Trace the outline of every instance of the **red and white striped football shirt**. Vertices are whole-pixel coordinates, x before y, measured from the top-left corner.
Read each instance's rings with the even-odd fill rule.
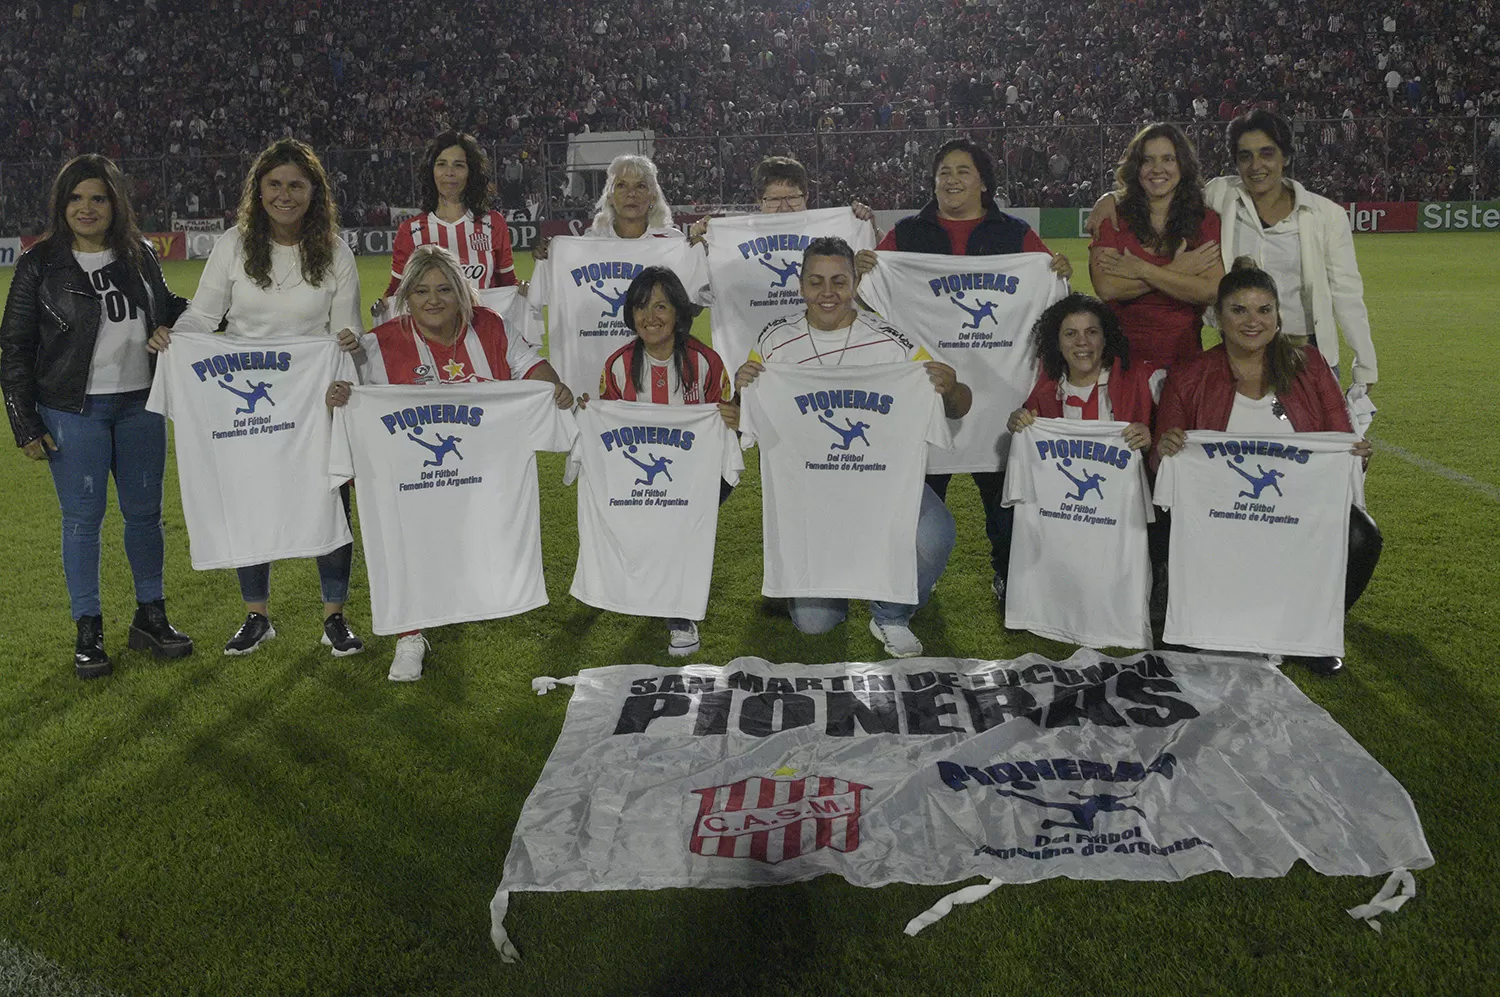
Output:
[[[378,326],[362,338],[366,359],[358,365],[362,384],[429,384],[522,379],[543,360],[534,348],[520,337],[509,337],[503,320],[495,313],[483,307],[475,309],[472,321],[451,347],[433,342],[422,336],[408,316],[402,316]]]
[[[604,400],[647,401],[658,404],[693,404],[726,402],[731,394],[729,377],[721,359],[713,350],[694,339],[689,339],[685,365],[690,371],[691,383],[685,391],[672,360],[659,361],[647,355],[642,370],[642,388],[638,394],[630,375],[634,352],[643,345],[637,338],[610,356],[601,375],[600,396]]]
[[[426,212],[404,221],[398,226],[393,247],[392,277],[385,293],[386,298],[394,294],[404,272],[406,261],[417,246],[435,244],[453,252],[470,282],[481,289],[513,285],[519,282],[514,272],[513,255],[508,226],[500,211],[490,210],[477,224],[471,213],[452,223],[441,220],[434,212]]]

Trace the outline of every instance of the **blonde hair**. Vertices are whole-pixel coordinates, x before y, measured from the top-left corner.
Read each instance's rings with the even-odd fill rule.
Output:
[[[436,269],[440,271],[444,279],[453,285],[464,328],[471,325],[477,301],[473,289],[452,253],[445,248],[434,244],[426,244],[415,248],[408,259],[401,279],[395,293],[396,310],[398,315],[409,316],[408,297],[414,287],[431,270]]]
[[[605,186],[595,206],[595,213],[591,226],[592,231],[613,234],[616,220],[613,196],[619,177],[628,174],[637,175],[645,179],[651,189],[652,200],[647,219],[648,228],[662,228],[671,226],[671,218],[663,191],[660,186],[656,167],[649,158],[639,155],[628,154],[615,157],[608,166]]]

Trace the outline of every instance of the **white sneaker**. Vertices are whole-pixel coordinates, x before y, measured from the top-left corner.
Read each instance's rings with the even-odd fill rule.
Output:
[[[697,626],[694,621],[683,619],[672,619],[668,621],[669,633],[669,644],[668,649],[669,655],[676,657],[688,656],[698,651],[700,647],[700,638]]]
[[[398,682],[410,682],[419,680],[422,676],[425,651],[429,645],[424,636],[420,633],[399,637],[387,680]]]
[[[996,599],[999,603],[1004,604],[1006,596],[1006,590],[1007,584],[1006,579],[997,574],[993,579],[992,584],[992,591]]]
[[[869,625],[870,633],[881,641],[887,654],[896,658],[906,658],[920,656],[923,652],[923,645],[909,627],[901,624],[883,624],[871,618]]]

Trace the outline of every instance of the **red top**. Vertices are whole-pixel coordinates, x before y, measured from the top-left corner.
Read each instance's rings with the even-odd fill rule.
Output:
[[[1151,365],[1136,360],[1129,369],[1122,369],[1120,361],[1116,358],[1112,363],[1107,384],[1107,390],[1114,421],[1153,425],[1153,404],[1149,380],[1154,371]],[[1059,397],[1059,381],[1051,378],[1042,370],[1034,388],[1023,407],[1044,418],[1064,418],[1063,402]]]
[[[452,223],[445,223],[433,213],[423,213],[403,221],[397,226],[392,253],[392,275],[384,296],[393,296],[404,272],[406,262],[417,245],[435,244],[447,249],[454,254],[467,278],[482,290],[513,285],[519,282],[514,271],[513,254],[508,225],[501,211],[489,210],[477,223],[471,213]]]
[[[1147,361],[1157,368],[1169,369],[1177,363],[1201,353],[1202,307],[1176,299],[1160,291],[1153,290],[1129,301],[1109,301],[1108,305],[1114,311],[1131,346],[1131,359]],[[1090,250],[1097,247],[1114,249],[1134,255],[1155,266],[1165,266],[1171,263],[1171,257],[1157,255],[1145,249],[1121,218],[1119,228],[1107,221],[1101,224],[1097,237],[1090,243]],[[1196,238],[1188,242],[1187,250],[1220,238],[1220,218],[1212,209],[1205,209],[1205,215]]]
[[[728,374],[722,361],[716,352],[695,339],[688,338],[684,370],[692,379],[691,385],[677,384],[675,393],[672,382],[675,378],[670,369],[671,362],[665,365],[653,363],[649,357],[643,358],[643,389],[638,395],[630,375],[634,352],[643,346],[637,337],[612,354],[605,364],[601,376],[600,397],[605,400],[644,401],[660,404],[685,404],[718,403],[727,400],[730,394]]]
[[[1156,424],[1162,433],[1172,429],[1225,431],[1233,408],[1235,392],[1233,375],[1224,345],[1220,344],[1171,370],[1163,386]],[[1293,432],[1353,431],[1345,401],[1330,367],[1317,348],[1306,346],[1300,348],[1306,364],[1287,390],[1277,395]],[[1160,461],[1159,450],[1153,448],[1152,467]]]
[[[367,347],[369,384],[434,384],[523,378],[543,362],[530,345],[510,337],[501,316],[486,308],[475,307],[472,322],[450,347],[422,338],[409,316],[400,316],[373,328],[374,345]],[[432,358],[430,367],[423,353],[423,348]]]
[[[950,255],[967,255],[966,250],[969,237],[981,222],[985,220],[985,215],[975,219],[957,220],[937,217],[937,222],[948,235],[951,247]],[[1034,230],[1028,229],[1023,239],[1023,252],[1038,252],[1050,254],[1050,251]],[[897,249],[896,240],[896,231],[894,227],[878,242],[877,250],[893,251]]]

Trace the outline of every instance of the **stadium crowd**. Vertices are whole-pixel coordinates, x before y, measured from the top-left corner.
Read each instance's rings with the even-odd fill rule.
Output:
[[[1430,0],[1260,5],[1154,0],[1060,8],[1040,0],[848,3],[604,0],[527,0],[486,23],[456,0],[398,0],[374,6],[331,0],[152,0],[140,3],[16,3],[4,14],[0,50],[8,85],[0,96],[1,228],[35,231],[45,184],[63,159],[97,150],[124,164],[146,222],[161,225],[169,214],[204,217],[232,211],[235,185],[255,151],[277,137],[299,136],[325,152],[347,222],[384,225],[391,204],[410,203],[415,150],[444,125],[468,130],[494,151],[501,200],[513,208],[546,193],[541,156],[561,157],[561,139],[585,131],[653,129],[664,188],[675,204],[745,203],[751,191],[742,165],[779,151],[818,165],[820,203],[910,204],[922,192],[924,160],[952,132],[986,135],[1002,160],[1002,195],[1021,206],[1092,203],[1138,121],[1160,119],[1189,123],[1210,174],[1231,172],[1221,141],[1223,123],[1253,104],[1269,105],[1298,121],[1299,174],[1336,199],[1456,199],[1493,194],[1500,140],[1500,65],[1493,0],[1454,5]]]

